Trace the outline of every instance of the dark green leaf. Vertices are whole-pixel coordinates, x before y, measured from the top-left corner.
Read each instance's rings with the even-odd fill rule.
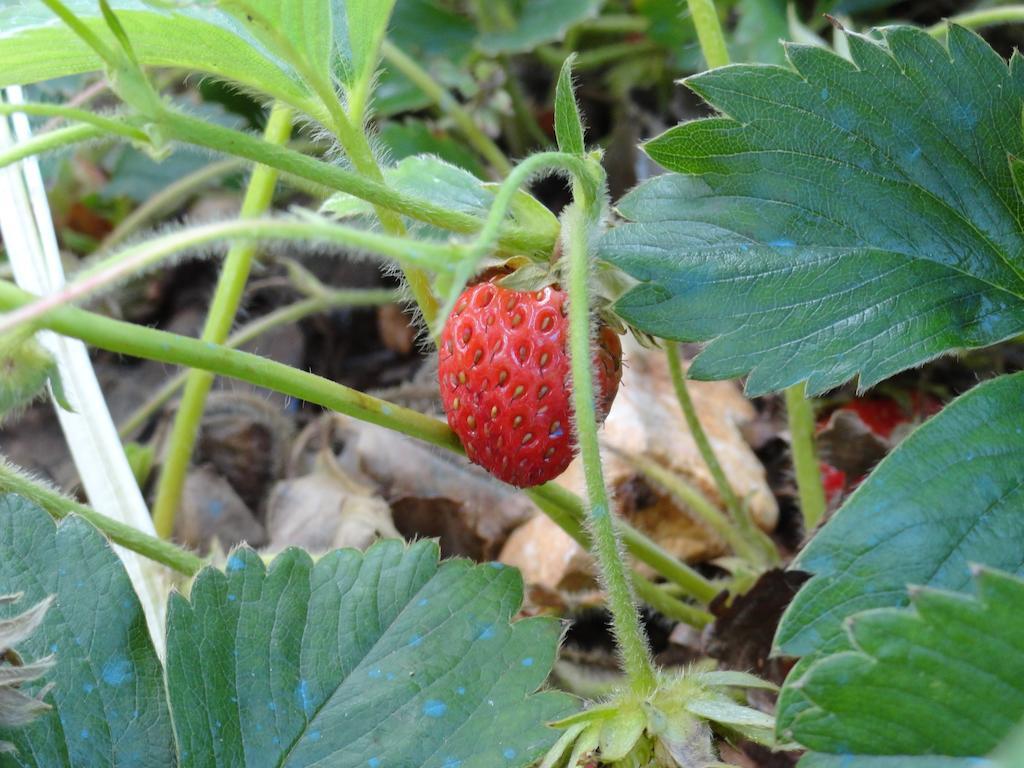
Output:
[[[522,579],[515,570],[454,560],[439,566],[437,544],[425,541],[408,546],[392,541],[378,543],[363,554],[353,550],[334,551],[314,564],[306,553],[292,549],[277,557],[268,569],[252,550],[239,550],[229,558],[225,574],[209,568],[198,575],[189,600],[173,596],[169,612],[167,676],[183,766],[262,766],[458,766],[462,768],[529,765],[558,735],[542,723],[569,712],[571,700],[559,693],[531,694],[544,680],[552,664],[560,632],[556,621],[530,619],[509,624],[522,599]]]
[[[28,691],[37,691],[46,683],[54,683],[45,700],[54,707],[28,726],[10,731],[0,728],[0,740],[14,743],[18,756],[0,755],[0,765],[31,766],[35,768],[93,768],[97,766],[174,766],[176,759],[160,664],[150,643],[146,621],[128,576],[104,537],[84,520],[73,516],[57,525],[47,513],[19,497],[0,495],[0,593],[23,592],[26,603],[34,604],[53,594],[56,598],[36,632],[17,647],[24,657],[37,660],[53,654],[56,663],[43,679],[26,685]],[[0,606],[0,615],[8,616],[15,612],[10,606]]]
[[[1021,117],[1024,100],[1024,68],[1018,59],[1011,69],[980,37],[959,27],[950,30],[948,50],[921,30],[895,26],[881,31],[883,43],[849,35],[853,64],[819,47],[789,46],[790,68],[741,64],[695,76],[687,84],[725,115],[675,127],[646,146],[652,158],[676,173],[653,179],[623,199],[619,210],[635,222],[616,228],[602,240],[602,254],[642,281],[616,305],[624,318],[654,335],[689,341],[712,341],[690,370],[696,378],[726,378],[749,373],[748,390],[757,394],[807,380],[810,393],[821,392],[859,374],[863,387],[955,348],[984,346],[1024,331],[1024,204],[1015,189],[1007,158],[1024,152]]]
[[[585,142],[583,125],[574,91],[572,73],[572,66],[575,59],[575,54],[571,54],[563,63],[557,83],[555,97],[555,131],[559,149],[563,152],[579,155],[583,155],[585,150]]]
[[[218,10],[185,6],[172,10],[155,8],[137,0],[117,0],[111,4],[124,28],[141,63],[149,66],[180,67],[214,74],[293,103],[308,99],[308,92],[291,70],[271,54],[229,16]],[[32,82],[101,69],[102,63],[98,56],[38,0],[29,0],[18,5],[0,9],[0,86]],[[65,0],[65,4],[95,33],[114,44],[95,0]]]
[[[430,154],[435,155],[445,161],[468,171],[478,178],[484,177],[484,170],[474,155],[464,144],[445,132],[438,130],[419,120],[410,119],[400,123],[387,123],[379,130],[379,139],[388,150],[389,156],[397,160],[419,154]]]
[[[277,51],[286,58],[281,41],[292,48],[295,54],[309,64],[314,73],[329,78],[331,53],[334,42],[332,28],[332,7],[340,4],[329,0],[303,0],[299,3],[292,0],[199,0],[200,4],[213,8],[222,8],[236,19],[270,50]],[[341,5],[346,6],[349,0],[342,0]]]
[[[521,0],[515,4],[515,13],[499,28],[482,34],[476,44],[479,49],[489,55],[504,53],[522,53],[531,51],[539,45],[561,39],[572,25],[596,15],[604,0]],[[502,11],[509,9],[509,4],[504,4]]]
[[[911,608],[883,608],[855,614],[845,624],[851,650],[830,655],[815,662],[799,677],[786,682],[788,687],[800,690],[809,705],[782,728],[784,735],[813,750],[847,758],[851,755],[893,756],[898,766],[933,768],[936,756],[982,758],[1002,743],[1024,716],[1024,581],[1014,576],[984,569],[976,574],[976,596],[926,588],[911,592]]]
[[[810,542],[793,565],[812,574],[785,613],[776,637],[777,651],[790,656],[820,655],[849,647],[842,625],[849,616],[869,608],[906,605],[906,584],[926,585],[959,591],[970,583],[969,563],[973,562],[1024,574],[1020,545],[1024,538],[1024,453],[1019,449],[1024,429],[1024,373],[998,377],[969,391],[915,431],[883,461],[826,526]]]

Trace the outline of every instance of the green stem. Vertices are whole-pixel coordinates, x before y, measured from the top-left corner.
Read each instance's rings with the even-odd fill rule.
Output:
[[[634,455],[618,452],[623,459],[650,480],[665,490],[716,534],[739,556],[751,562],[758,562],[762,556],[762,552],[745,537],[742,530],[698,489],[658,463],[641,455]]]
[[[77,144],[106,137],[108,133],[94,125],[81,124],[58,129],[35,135],[30,139],[12,146],[0,153],[0,169],[4,168],[29,157],[64,148]]]
[[[230,349],[236,349],[274,329],[300,320],[308,316],[339,307],[361,307],[376,306],[401,300],[399,294],[387,289],[328,290],[324,295],[310,297],[272,311],[242,327],[224,342],[224,346]],[[187,380],[189,371],[184,371],[169,379],[157,392],[152,395],[119,425],[119,433],[122,439],[127,439],[141,428],[163,406],[170,401]]]
[[[455,99],[448,91],[440,86],[425,68],[386,39],[381,47],[384,59],[398,71],[402,73],[453,121],[466,139],[489,164],[502,176],[506,176],[511,172],[512,167],[502,150],[482,131],[473,118]]]
[[[21,325],[36,322],[47,313],[58,307],[87,298],[172,256],[201,246],[226,240],[260,241],[293,240],[308,244],[317,242],[337,244],[348,248],[385,256],[401,263],[417,263],[441,271],[454,267],[457,245],[406,240],[365,230],[312,219],[300,220],[255,219],[208,224],[155,238],[111,256],[77,276],[75,280],[61,289],[17,310],[0,317],[0,334]]]
[[[584,206],[595,204],[582,196],[568,213],[564,226],[566,250],[569,266],[569,340],[571,380],[575,427],[585,475],[593,551],[603,577],[613,628],[625,670],[633,690],[644,697],[656,689],[657,682],[648,644],[642,630],[631,584],[622,560],[620,544],[613,521],[611,508],[604,480],[598,442],[592,367],[591,320],[588,300],[590,271],[589,254],[589,225],[594,217],[584,215]]]
[[[284,172],[354,196],[371,203],[449,231],[465,234],[477,233],[484,223],[477,217],[398,192],[383,184],[287,148],[274,145],[253,136],[178,113],[169,111],[162,118],[161,124],[169,138],[265,164]],[[520,253],[550,253],[555,244],[547,233],[538,233],[506,226],[498,242],[503,248]]]
[[[635,58],[655,54],[664,55],[664,48],[656,42],[649,41],[610,44],[590,49],[579,54],[574,63],[574,69],[580,71],[596,69],[627,58]]]
[[[183,396],[175,417],[168,443],[166,457],[159,477],[153,511],[156,534],[167,539],[173,535],[175,518],[207,398],[215,377],[207,371],[194,370],[189,373]],[[256,244],[250,240],[233,243],[228,253],[221,271],[201,339],[206,342],[222,345],[235,321],[256,253]],[[257,165],[253,170],[240,211],[241,219],[251,219],[262,215],[270,208],[279,172],[264,165]],[[290,109],[278,103],[272,109],[264,134],[265,140],[271,144],[284,145],[290,137],[293,116]]]
[[[0,103],[0,115],[9,115],[19,113],[30,115],[48,117],[55,117],[74,122],[92,125],[100,129],[105,133],[117,135],[136,141],[149,144],[150,140],[145,132],[121,119],[98,115],[87,110],[58,105],[35,103],[15,104]]]
[[[744,550],[750,552],[751,548],[759,554],[751,561],[759,564],[779,562],[778,552],[770,540],[756,525],[747,506],[740,501],[731,485],[703,427],[688,389],[676,344],[670,341],[665,344],[671,378],[675,391],[689,429],[700,454],[711,474],[722,500],[732,520],[740,530],[747,545]],[[736,554],[743,554],[738,549]]]
[[[43,0],[43,3],[105,62],[113,69],[120,63],[114,52],[104,44],[96,34],[71,11],[58,0]]]
[[[211,183],[242,168],[245,161],[233,158],[209,164],[177,180],[155,194],[135,209],[127,216],[104,238],[99,247],[101,251],[108,250],[124,242],[127,238],[158,217],[165,215],[176,209],[181,203]]]
[[[809,533],[815,528],[824,516],[827,505],[814,443],[814,431],[815,427],[814,414],[810,402],[805,396],[805,386],[801,384],[786,389],[785,395],[793,460],[797,483],[801,511],[803,518],[805,531]]]
[[[0,457],[0,492],[17,494],[36,504],[57,519],[61,519],[70,514],[76,514],[85,519],[116,543],[188,576],[194,576],[204,564],[199,557],[162,539],[150,536],[123,522],[109,518],[84,505],[70,499],[53,489],[35,482]]]
[[[497,246],[502,223],[511,207],[518,190],[537,174],[545,171],[558,170],[570,175],[592,195],[597,195],[597,188],[590,179],[586,160],[578,156],[556,151],[537,153],[518,164],[503,182],[495,195],[483,227],[474,241],[469,247],[465,259],[458,267],[455,280],[439,315],[441,321],[432,329],[435,337],[441,333],[444,321],[448,318],[466,283],[476,272],[480,263]]]
[[[689,9],[697,32],[700,45],[709,69],[721,67],[730,63],[728,51],[718,14],[713,0],[688,0]]]
[[[931,36],[940,37],[947,33],[950,23],[974,29],[1006,23],[1024,23],[1024,5],[1011,5],[1010,6],[982,9],[964,13],[940,22],[926,29]]]
[[[646,535],[616,517],[615,525],[628,551],[639,560],[651,567],[667,580],[679,586],[683,593],[703,604],[709,603],[721,590],[698,572],[666,551]],[[550,483],[527,490],[526,494],[545,512],[553,508],[561,510],[581,526],[586,514],[580,498],[558,484]]]
[[[545,514],[586,550],[592,550],[593,545],[584,525],[584,513],[579,498],[560,487],[549,484],[535,488],[527,489],[526,493]],[[651,606],[666,616],[698,628],[705,626],[712,618],[706,611],[683,602],[671,596],[640,574],[631,571],[632,583],[638,594]],[[712,597],[718,590],[708,585]],[[680,588],[682,593],[693,596],[686,588]],[[557,489],[563,493],[548,493],[552,489]],[[697,581],[704,578],[695,573]]]
[[[101,316],[75,307],[63,306],[41,320],[40,326],[111,352],[170,364],[199,368],[285,394],[395,431],[459,454],[464,453],[461,443],[445,422],[358,392],[313,374],[251,354],[204,343],[198,340]],[[684,565],[639,533],[620,522],[628,546],[639,559],[670,579],[676,578],[668,566],[685,569]],[[544,494],[582,524],[584,516],[580,499],[563,488],[549,484],[530,490],[535,494]],[[0,310],[12,310],[37,301],[37,297],[8,282],[0,282]]]

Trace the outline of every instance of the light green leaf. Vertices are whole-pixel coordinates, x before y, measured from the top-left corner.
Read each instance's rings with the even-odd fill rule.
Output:
[[[514,12],[501,28],[483,33],[477,41],[477,48],[488,55],[506,53],[523,53],[531,51],[540,45],[561,39],[572,25],[591,17],[596,16],[604,0],[520,0],[512,4],[506,3],[504,9],[513,10],[508,6],[515,5]]]
[[[87,768],[110,765],[177,765],[160,664],[150,642],[143,612],[122,564],[102,535],[82,519],[73,516],[57,525],[46,512],[17,496],[0,496],[0,593],[23,592],[25,603],[34,604],[53,594],[56,599],[35,632],[17,646],[20,653],[31,660],[53,655],[55,664],[42,679],[26,684],[25,691],[38,692],[46,683],[54,686],[44,699],[53,706],[30,725],[12,730],[0,728],[0,740],[14,743],[18,756],[0,755],[0,765],[31,766],[35,768]],[[8,617],[14,609],[0,605],[0,615]]]
[[[155,8],[137,0],[115,0],[111,4],[128,35],[141,63],[148,66],[177,67],[213,74],[243,85],[249,89],[271,95],[301,108],[309,99],[309,92],[289,68],[261,45],[229,16],[218,10],[191,6],[173,9]],[[0,9],[0,86],[30,83],[78,73],[100,70],[103,64],[96,54],[38,0]],[[92,0],[66,0],[65,4],[93,31],[113,47],[114,41],[100,14],[98,4]]]
[[[437,544],[426,540],[409,546],[392,541],[378,543],[365,552],[338,550],[313,563],[305,552],[288,549],[267,568],[257,554],[244,548],[229,557],[225,574],[208,568],[196,579],[189,601],[175,596],[169,609],[167,676],[182,766],[360,766],[481,767],[528,765],[556,740],[557,732],[542,724],[571,711],[570,697],[552,692],[530,695],[542,684],[553,662],[559,636],[559,624],[543,618],[508,623],[522,601],[522,581],[516,570],[455,560],[439,566]]]
[[[575,58],[575,54],[570,54],[563,63],[557,83],[555,97],[555,130],[558,147],[563,152],[579,155],[583,155],[585,150],[584,130],[577,102],[575,97],[572,74],[572,68]]]
[[[772,729],[775,721],[770,715],[750,707],[739,704],[721,695],[710,695],[697,698],[685,704],[686,709],[691,713],[711,721],[727,725],[744,726],[762,729]]]
[[[935,756],[929,756],[926,763],[921,757],[901,756],[845,755],[835,755],[820,753],[807,753],[798,764],[798,768],[1004,768],[990,762],[973,758],[966,758]]]
[[[416,155],[405,158],[395,165],[384,170],[385,181],[398,191],[429,200],[457,211],[482,217],[486,216],[493,202],[497,186],[485,183],[468,171],[429,155]],[[556,239],[559,229],[558,220],[552,213],[527,192],[520,190],[514,198],[511,208],[511,219],[515,223],[535,231],[547,231]],[[368,215],[373,210],[366,202],[343,193],[335,193],[323,205],[320,211],[341,218]],[[444,230],[418,225],[418,232],[448,240],[452,235]]]
[[[816,46],[789,46],[790,68],[741,64],[698,75],[686,83],[724,115],[677,126],[645,146],[651,157],[675,173],[652,179],[625,198],[618,208],[633,223],[613,229],[600,245],[602,255],[642,281],[616,305],[621,315],[645,331],[671,339],[711,342],[690,368],[694,378],[727,378],[747,374],[750,393],[763,393],[806,380],[813,395],[859,375],[863,387],[956,348],[988,345],[1024,331],[1024,205],[1014,186],[1007,157],[1024,153],[1021,115],[1024,104],[1024,60],[1016,58],[1011,68],[976,34],[954,26],[947,50],[922,30],[893,26],[880,31],[883,42],[849,34],[852,63]]]
[[[278,50],[281,38],[291,45],[297,55],[305,59],[315,73],[329,79],[332,48],[334,42],[332,28],[332,5],[339,5],[328,0],[241,0],[200,0],[201,4],[213,9],[220,8],[234,16],[238,23],[248,30],[270,50]],[[344,0],[346,6],[351,0]]]
[[[983,568],[975,577],[976,595],[967,595],[927,588],[911,592],[911,607],[877,609],[856,614],[846,622],[851,650],[821,658],[786,686],[800,690],[809,705],[781,728],[786,736],[815,751],[843,756],[864,755],[900,757],[896,765],[932,768],[936,756],[975,758],[977,764],[1009,735],[1024,716],[1024,581],[1017,577]]]
[[[346,82],[352,85],[368,83],[376,71],[381,43],[385,36],[395,0],[343,0],[333,2],[336,29],[335,34],[336,44],[340,53],[343,76]]]
[[[820,655],[849,647],[843,624],[851,615],[870,608],[907,604],[906,584],[961,590],[970,585],[969,563],[974,562],[1024,575],[1020,546],[1024,539],[1024,455],[1019,448],[1024,430],[1024,373],[999,377],[974,388],[917,429],[888,456],[799,555],[793,567],[813,574],[785,612],[775,639],[777,652],[792,656]]]

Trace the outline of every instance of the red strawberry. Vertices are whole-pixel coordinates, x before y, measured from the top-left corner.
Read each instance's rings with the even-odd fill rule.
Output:
[[[575,446],[571,426],[572,413],[569,377],[567,294],[552,286],[531,293],[507,289],[488,281],[468,287],[461,295],[441,334],[439,357],[439,378],[442,400],[449,424],[459,437],[470,459],[502,480],[516,486],[527,487],[543,483],[562,473],[573,458]],[[616,394],[621,376],[621,347],[618,336],[610,329],[602,326],[594,359],[598,418],[604,418]]]

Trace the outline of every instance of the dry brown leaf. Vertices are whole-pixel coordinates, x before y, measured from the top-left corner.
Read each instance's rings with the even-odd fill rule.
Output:
[[[186,477],[180,508],[175,520],[175,540],[187,546],[205,553],[210,547],[215,538],[226,550],[244,541],[254,547],[261,547],[266,541],[266,533],[249,508],[236,492],[231,484],[212,467],[206,465],[190,468]]]
[[[445,453],[383,428],[349,419],[340,419],[347,438],[342,465],[371,479],[391,506],[396,527],[407,538],[418,536],[439,537],[444,556],[467,556],[477,560],[488,560],[496,558],[511,531],[535,514],[536,509],[528,499],[469,463],[464,458]]]
[[[525,583],[539,586],[560,593],[597,589],[597,575],[593,558],[572,538],[545,515],[539,514],[512,532],[500,554],[500,561],[521,570]]]
[[[620,390],[600,435],[603,443],[627,455],[638,455],[659,463],[701,491],[707,498],[721,507],[721,500],[713,479],[689,431],[673,387],[664,353],[630,344]],[[773,530],[778,520],[778,507],[767,483],[765,471],[740,431],[741,424],[754,418],[755,410],[733,382],[689,381],[688,388],[709,439],[737,495],[746,500],[755,520],[765,531]],[[723,544],[668,495],[648,481],[623,458],[608,450],[603,451],[606,482],[613,493],[618,513],[678,557],[692,561],[705,560],[724,553]],[[578,457],[557,481],[580,495],[585,491],[582,464]]]
[[[392,521],[391,511],[387,503],[373,492],[372,487],[360,483],[336,466],[323,462],[321,467],[310,474],[276,483],[268,500],[266,525],[269,539],[268,550],[278,551],[289,546],[299,546],[318,553],[345,547],[364,549],[379,538],[401,538]]]

